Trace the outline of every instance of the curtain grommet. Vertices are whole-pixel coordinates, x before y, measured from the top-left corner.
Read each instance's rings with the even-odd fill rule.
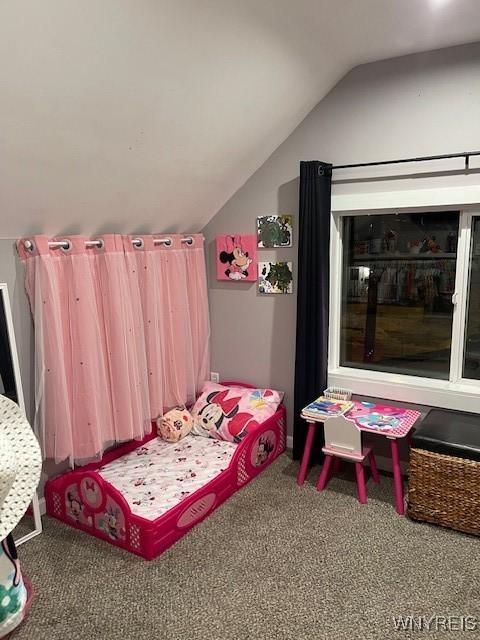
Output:
[[[144,240],[141,238],[138,237],[133,240],[132,239],[132,244],[136,249],[140,249],[144,248]]]
[[[183,238],[182,238],[181,242],[187,244],[188,246],[192,246],[194,244],[194,240],[190,235],[189,237]]]
[[[61,241],[60,249],[64,252],[68,253],[72,248],[72,244],[70,240],[66,239]]]
[[[94,246],[94,248],[98,250],[102,250],[105,248],[105,244],[103,239],[101,237],[100,239],[96,239],[96,243]]]
[[[25,240],[24,244],[24,248],[29,252],[31,253],[32,252],[35,250],[35,245],[33,241],[29,240]]]
[[[153,242],[154,246],[165,246],[169,247],[173,245],[173,241],[171,237],[167,237],[165,238],[154,238]]]

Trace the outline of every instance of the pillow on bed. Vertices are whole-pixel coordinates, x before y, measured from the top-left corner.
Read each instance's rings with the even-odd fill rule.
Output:
[[[157,433],[160,438],[168,442],[177,442],[188,434],[191,430],[193,426],[193,418],[189,411],[183,407],[178,407],[169,411],[163,416],[157,418]]]
[[[249,432],[275,413],[282,399],[283,394],[269,389],[249,389],[242,387],[228,387],[210,382],[206,382],[199,397],[191,410],[194,424],[191,434],[234,442],[239,442]]]

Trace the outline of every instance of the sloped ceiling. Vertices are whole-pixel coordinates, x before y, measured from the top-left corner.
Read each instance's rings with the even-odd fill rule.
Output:
[[[0,237],[14,237],[32,232],[59,233],[115,231],[193,231],[203,226],[345,73],[360,63],[472,41],[480,40],[480,2],[476,0],[46,0],[3,0],[0,4]]]

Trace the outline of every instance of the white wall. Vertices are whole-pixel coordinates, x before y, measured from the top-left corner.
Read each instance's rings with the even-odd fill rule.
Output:
[[[255,284],[217,282],[214,277],[213,244],[216,235],[222,233],[254,233],[256,215],[280,212],[298,213],[298,172],[300,160],[319,159],[335,163],[359,162],[379,159],[452,152],[480,147],[480,43],[362,66],[349,73],[204,228],[209,255],[210,299],[212,330],[212,370],[218,370],[223,378],[245,379],[260,385],[270,385],[286,391],[291,426],[295,340],[295,295],[263,297],[257,296]],[[0,243],[0,281],[9,285],[27,409],[31,415],[33,399],[33,337],[31,320],[23,287],[23,271],[16,256],[12,239],[2,239]],[[295,220],[294,248],[274,251],[264,250],[259,255],[266,258],[293,259],[295,268],[297,245],[297,225]],[[334,184],[334,191],[387,188],[389,183],[379,181],[374,183]],[[395,181],[407,188],[413,182],[410,177]],[[474,173],[469,179],[478,182],[478,174]],[[432,179],[442,185],[445,177]]]
[[[270,385],[286,391],[290,428],[292,419],[296,302],[295,295],[264,297],[257,296],[255,285],[220,283],[215,280],[213,260],[213,244],[215,236],[222,233],[254,233],[256,216],[275,213],[293,213],[297,226],[299,160],[317,159],[335,164],[341,164],[456,152],[480,148],[480,43],[360,66],[350,72],[318,105],[299,126],[205,227],[204,231],[210,251],[210,298],[212,325],[212,368],[226,378],[244,379],[260,385]],[[460,172],[420,178],[412,176],[412,166],[394,170],[396,189],[445,184],[445,180],[479,183],[479,173],[473,172],[467,178]],[[391,189],[391,182],[382,180],[340,183],[353,175],[336,173],[333,194],[366,190]],[[294,260],[295,268],[297,247],[290,250],[261,251],[260,257]],[[463,166],[457,162],[440,165],[440,169]],[[379,171],[359,173],[363,177],[379,175]],[[434,168],[422,166],[422,175]]]

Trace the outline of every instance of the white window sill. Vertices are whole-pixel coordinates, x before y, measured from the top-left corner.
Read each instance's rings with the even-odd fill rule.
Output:
[[[480,381],[470,380],[461,380],[457,382],[387,373],[362,369],[355,369],[344,367],[339,367],[328,371],[328,385],[344,387],[350,389],[356,394],[412,403],[470,412],[480,413]]]

